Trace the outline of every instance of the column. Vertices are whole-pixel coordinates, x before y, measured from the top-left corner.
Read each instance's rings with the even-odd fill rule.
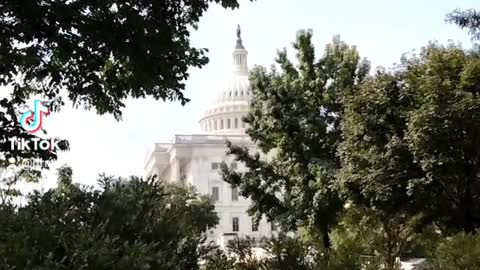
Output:
[[[170,181],[171,183],[175,183],[179,181],[180,173],[180,168],[179,159],[175,157],[171,165],[172,171],[172,176]]]

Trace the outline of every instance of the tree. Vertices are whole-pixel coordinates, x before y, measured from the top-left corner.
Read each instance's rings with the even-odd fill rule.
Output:
[[[345,140],[342,144],[342,164],[341,178],[348,195],[357,204],[373,209],[386,220],[395,217],[405,216],[405,225],[412,218],[418,217],[419,224],[435,223],[439,225],[444,233],[463,231],[473,233],[480,225],[479,206],[480,200],[480,180],[478,174],[480,167],[479,136],[480,96],[480,56],[478,48],[467,51],[454,44],[443,46],[433,43],[423,49],[419,56],[405,56],[393,73],[381,71],[364,85],[358,93],[350,98],[343,131]]]
[[[71,170],[63,167],[59,176],[59,187],[43,193],[36,192],[30,196],[26,205],[17,208],[11,205],[1,207],[0,252],[1,256],[0,264],[3,269],[198,269],[198,262],[204,254],[201,247],[205,244],[204,234],[208,227],[214,226],[218,221],[214,208],[207,198],[200,197],[191,191],[172,186],[166,186],[155,180],[144,181],[135,177],[127,181],[110,177],[101,177],[102,191],[71,184]]]
[[[407,132],[410,150],[414,157],[414,162],[420,166],[424,172],[424,176],[418,180],[426,194],[422,194],[429,202],[427,211],[434,214],[445,229],[456,231],[461,230],[472,234],[480,225],[480,180],[479,176],[480,168],[480,151],[477,147],[480,143],[480,125],[478,121],[480,114],[480,50],[477,48],[467,51],[456,45],[441,46],[434,43],[425,49],[420,56],[405,60],[403,65],[407,71],[405,75],[405,81],[409,91],[413,97],[415,106],[411,110]]]
[[[190,43],[190,32],[197,27],[199,19],[211,4],[220,4],[226,8],[237,8],[239,5],[237,0],[120,1],[112,0],[103,1],[85,0],[62,1],[24,0],[5,0],[0,5],[0,87],[9,87],[14,92],[9,96],[0,99],[0,152],[5,154],[0,157],[0,163],[11,157],[20,158],[36,158],[47,161],[56,160],[56,153],[41,151],[37,152],[11,151],[8,140],[14,138],[30,140],[36,138],[19,127],[18,122],[19,115],[27,110],[25,103],[30,97],[38,97],[49,102],[49,110],[58,111],[64,104],[65,97],[72,101],[74,106],[82,106],[88,109],[93,108],[100,114],[112,113],[116,119],[121,119],[121,111],[127,98],[139,98],[152,97],[158,100],[179,100],[183,106],[190,100],[183,95],[189,67],[202,67],[207,64],[206,49],[193,48]]]
[[[0,7],[0,49],[0,84],[14,87],[15,96],[24,99],[33,94],[40,94],[50,99],[58,97],[61,90],[66,89],[68,96],[75,104],[83,104],[88,107],[93,107],[100,113],[111,113],[120,118],[123,101],[128,97],[138,98],[148,96],[158,99],[179,100],[183,105],[189,100],[181,93],[185,86],[182,81],[188,78],[188,67],[203,67],[209,61],[205,55],[206,49],[193,48],[190,44],[190,30],[197,27],[199,19],[212,3],[221,3],[224,7],[235,8],[239,6],[237,0],[156,1],[95,1],[89,0],[67,1],[22,1],[6,0]],[[20,75],[20,81],[14,80]]]
[[[417,181],[425,174],[418,165],[413,162],[414,158],[409,149],[409,142],[406,135],[406,127],[412,103],[412,99],[407,93],[401,80],[395,74],[391,74],[383,70],[378,70],[375,75],[364,83],[355,94],[348,97],[343,125],[343,140],[341,144],[339,153],[342,160],[342,164],[339,174],[342,192],[352,201],[353,207],[359,211],[356,222],[366,228],[380,232],[376,237],[374,246],[376,251],[381,255],[387,269],[394,269],[396,260],[414,235],[416,228],[422,224],[424,199],[423,194],[418,191]]]
[[[223,179],[234,186],[239,186],[243,196],[249,197],[252,201],[249,212],[258,216],[265,214],[270,221],[278,220],[287,232],[302,226],[312,228],[322,235],[325,247],[330,248],[329,233],[336,221],[338,213],[343,207],[343,202],[335,188],[336,176],[340,163],[336,154],[338,145],[341,140],[340,124],[343,116],[343,100],[346,95],[356,89],[358,84],[364,80],[369,70],[368,62],[362,61],[356,49],[347,45],[337,37],[326,47],[324,55],[317,61],[311,39],[312,32],[300,31],[293,46],[297,53],[298,64],[294,65],[288,58],[285,50],[279,52],[276,61],[281,69],[280,73],[274,66],[269,73],[262,67],[256,67],[251,74],[253,99],[250,106],[250,111],[244,120],[248,125],[247,133],[256,144],[261,152],[266,154],[269,158],[261,158],[260,154],[250,154],[248,149],[228,144],[228,154],[234,155],[236,160],[244,163],[248,171],[240,173],[222,166]]]
[[[462,11],[457,9],[447,15],[446,20],[451,23],[455,23],[462,28],[468,29],[470,34],[472,35],[472,39],[476,40],[480,40],[480,13],[473,9],[466,10]]]
[[[42,178],[41,169],[36,166],[29,166],[29,164],[24,164],[18,165],[12,164],[8,166],[0,166],[0,205],[7,205],[15,202],[13,201],[20,198],[23,195],[21,190],[18,186],[19,182],[28,183],[34,183],[38,182]]]

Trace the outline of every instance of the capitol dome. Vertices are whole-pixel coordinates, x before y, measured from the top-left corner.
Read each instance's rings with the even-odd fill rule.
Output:
[[[199,122],[204,133],[220,135],[240,135],[245,134],[245,124],[241,119],[247,114],[249,107],[249,102],[251,98],[251,92],[248,69],[247,59],[248,53],[243,45],[241,37],[240,27],[237,28],[237,41],[236,46],[233,52],[233,68],[231,77],[224,82],[220,87],[219,91],[215,99]]]

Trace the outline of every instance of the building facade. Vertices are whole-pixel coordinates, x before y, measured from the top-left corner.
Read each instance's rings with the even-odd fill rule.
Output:
[[[264,219],[257,225],[246,212],[250,204],[249,200],[240,196],[238,190],[222,180],[219,171],[221,162],[225,162],[235,169],[240,171],[244,169],[242,165],[235,163],[231,157],[226,156],[226,141],[230,140],[234,144],[248,147],[251,151],[255,151],[255,146],[245,132],[245,124],[241,119],[247,113],[251,94],[250,83],[248,77],[248,53],[242,42],[240,28],[238,28],[236,45],[233,54],[233,68],[231,77],[227,79],[210,106],[199,120],[202,130],[202,134],[183,135],[175,135],[172,143],[156,143],[152,152],[147,156],[145,167],[147,177],[154,175],[166,182],[193,186],[200,194],[209,195],[215,203],[215,208],[220,220],[217,227],[207,232],[208,239],[223,247],[231,240],[236,237],[242,238],[248,236],[257,240],[271,236],[273,227]]]

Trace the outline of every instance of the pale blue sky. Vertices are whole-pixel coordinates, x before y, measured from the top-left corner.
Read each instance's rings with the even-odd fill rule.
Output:
[[[62,154],[59,163],[68,163],[73,167],[75,181],[87,184],[94,184],[99,173],[103,172],[119,176],[143,175],[143,164],[146,151],[156,142],[167,142],[176,134],[198,133],[200,130],[197,121],[212,99],[220,89],[215,87],[223,78],[229,75],[231,64],[231,54],[236,38],[235,32],[237,24],[241,25],[244,44],[249,53],[249,65],[271,66],[277,49],[291,46],[299,29],[312,29],[318,56],[333,36],[338,34],[349,44],[356,45],[362,56],[368,58],[374,66],[390,66],[399,60],[401,54],[425,46],[429,40],[436,40],[444,43],[450,39],[464,43],[464,47],[470,47],[471,43],[466,32],[444,22],[445,14],[456,8],[480,8],[478,1],[468,0],[461,1],[449,0],[408,1],[365,0],[361,1],[345,0],[330,1],[316,0],[259,0],[253,3],[241,0],[241,8],[233,11],[214,6],[201,19],[198,31],[192,34],[192,41],[195,46],[209,48],[210,63],[202,69],[192,69],[185,94],[193,100],[184,107],[178,104],[151,100],[137,100],[127,102],[123,122],[117,122],[110,116],[99,116],[94,113],[80,110],[67,109],[46,119],[44,127],[53,135],[57,135],[70,140],[72,151]],[[42,184],[47,187],[54,183],[53,174],[49,173],[49,180]]]

